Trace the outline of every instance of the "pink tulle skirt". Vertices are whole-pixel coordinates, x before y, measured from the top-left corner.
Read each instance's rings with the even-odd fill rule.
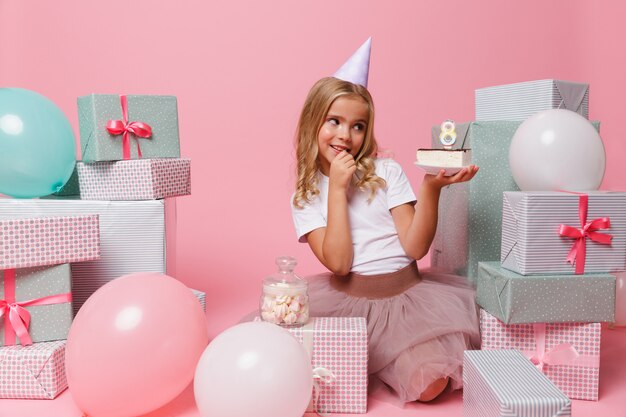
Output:
[[[477,348],[480,344],[477,308],[474,299],[474,291],[464,277],[427,271],[418,272],[414,263],[396,273],[372,276],[362,276],[351,274],[349,278],[335,277],[330,273],[319,274],[307,278],[309,285],[310,312],[312,317],[339,316],[366,317],[369,340],[369,374],[378,378],[394,391],[402,402],[415,401],[432,382],[443,377],[449,377],[451,389],[462,388],[463,350]]]

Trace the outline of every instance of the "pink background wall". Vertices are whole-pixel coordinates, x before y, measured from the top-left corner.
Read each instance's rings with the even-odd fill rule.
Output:
[[[256,307],[262,277],[274,270],[274,256],[288,253],[300,259],[299,273],[306,275],[323,269],[305,245],[296,243],[288,203],[293,185],[293,134],[300,107],[310,86],[319,78],[331,74],[369,36],[374,36],[369,86],[377,105],[376,133],[382,146],[393,151],[417,190],[423,174],[413,165],[416,148],[430,146],[430,127],[448,117],[460,122],[474,119],[474,88],[545,78],[590,82],[590,117],[602,122],[601,132],[607,151],[607,174],[602,188],[626,189],[620,167],[626,163],[626,142],[622,137],[625,60],[623,18],[625,7],[618,1],[529,0],[521,3],[494,0],[398,1],[391,2],[354,0],[189,1],[111,0],[103,2],[67,0],[61,2],[0,0],[0,85],[36,90],[60,105],[78,133],[76,97],[90,93],[169,94],[178,96],[182,155],[193,158],[193,195],[178,200],[178,277],[188,285],[206,291],[211,335],[234,323],[240,315]]]

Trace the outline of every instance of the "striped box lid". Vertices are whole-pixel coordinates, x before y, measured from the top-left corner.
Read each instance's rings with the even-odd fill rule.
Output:
[[[464,386],[464,417],[471,417],[514,416],[521,417],[557,417],[571,416],[571,401],[544,375],[527,359],[518,350],[496,350],[482,351],[465,351],[464,356],[464,368],[463,372]]]
[[[585,83],[580,83],[550,79],[546,79],[487,87],[475,90],[475,115],[477,121],[515,120],[520,121],[524,120],[536,113],[550,109],[567,109],[578,113],[588,119],[589,97],[589,85]]]

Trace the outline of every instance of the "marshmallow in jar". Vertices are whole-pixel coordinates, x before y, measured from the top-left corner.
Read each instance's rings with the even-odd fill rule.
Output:
[[[299,326],[304,324],[308,321],[309,315],[309,307],[307,289],[308,285],[307,282],[301,279],[293,272],[297,262],[295,258],[288,256],[281,256],[276,258],[276,264],[279,270],[276,274],[266,277],[263,282],[263,293],[260,304],[260,311],[262,320],[284,326]]]

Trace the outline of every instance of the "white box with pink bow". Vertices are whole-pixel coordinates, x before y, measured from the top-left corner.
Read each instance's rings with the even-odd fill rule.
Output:
[[[535,192],[503,192],[503,199],[501,257],[502,267],[523,275],[548,274],[569,274],[598,273],[626,269],[626,192],[591,191],[582,193],[537,191]]]
[[[505,324],[481,308],[480,314],[481,349],[487,350],[515,349],[520,351],[528,358],[566,395],[573,399],[598,401],[600,347],[601,323],[555,323]]]

